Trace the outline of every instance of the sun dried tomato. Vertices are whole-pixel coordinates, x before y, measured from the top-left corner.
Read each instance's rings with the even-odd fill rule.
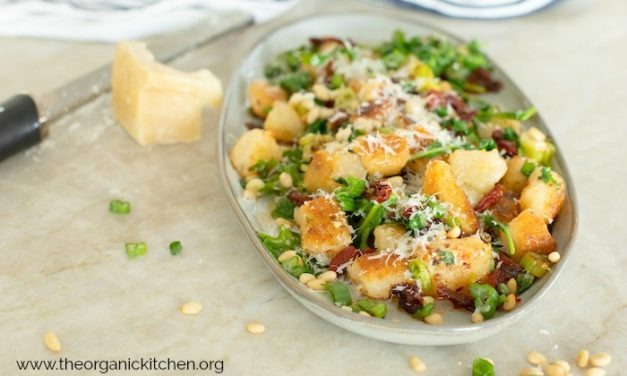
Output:
[[[371,195],[377,202],[382,203],[388,200],[393,190],[391,186],[387,183],[380,181],[375,181],[371,186]]]
[[[505,191],[503,186],[500,184],[496,184],[493,189],[488,192],[476,205],[474,209],[475,211],[482,212],[494,206],[503,196]]]
[[[467,82],[474,85],[480,86],[484,88],[489,92],[498,92],[503,86],[501,82],[492,77],[491,72],[483,68],[479,68],[472,72],[467,79]]]
[[[351,261],[362,255],[362,252],[357,248],[351,245],[342,249],[339,253],[335,255],[331,261],[329,266],[329,270],[340,272],[338,268],[350,261]]]
[[[424,303],[423,298],[417,286],[414,282],[407,282],[394,286],[391,291],[392,295],[398,297],[399,307],[407,312],[412,315],[422,308]]]
[[[464,309],[470,311],[474,311],[475,308],[474,303],[474,299],[469,295],[465,294],[461,292],[454,291],[442,285],[438,285],[437,290],[437,294],[439,298],[448,300],[452,303],[455,308],[460,309]]]
[[[305,202],[312,200],[312,197],[303,194],[295,190],[291,191],[287,194],[287,196],[288,200],[298,207],[302,206]]]

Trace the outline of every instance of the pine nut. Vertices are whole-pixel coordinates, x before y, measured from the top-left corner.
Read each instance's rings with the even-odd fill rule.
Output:
[[[565,373],[563,369],[559,366],[553,364],[549,364],[544,367],[544,371],[547,376],[565,376]]]
[[[358,314],[362,316],[368,317],[372,317],[371,316],[368,312],[364,311],[359,311],[359,313]]]
[[[258,192],[264,187],[265,183],[259,178],[254,178],[247,182],[246,187],[245,189],[256,193]]]
[[[587,376],[604,376],[606,375],[606,371],[604,369],[594,367],[596,368],[591,368],[587,370],[586,375]]]
[[[519,376],[543,376],[544,374],[541,369],[530,367],[526,368],[525,368],[520,371]]]
[[[426,370],[426,366],[424,362],[419,358],[416,356],[412,356],[409,358],[409,362],[411,367],[414,372],[419,373],[423,372]]]
[[[341,309],[351,312],[353,311],[352,308],[353,307],[347,306],[342,306]]]
[[[561,255],[556,251],[552,252],[548,255],[549,262],[556,263],[561,259]]]
[[[434,298],[430,296],[424,296],[423,298],[423,302],[426,306],[426,304],[430,304],[434,303]]]
[[[312,274],[308,273],[304,273],[299,276],[299,280],[302,284],[306,284],[310,281],[314,280],[317,278]]]
[[[276,218],[275,222],[279,227],[282,226],[286,226],[290,228],[291,228],[293,224],[292,223],[290,220],[284,218],[278,217],[280,218]]]
[[[553,363],[556,365],[560,367],[564,370],[565,373],[567,373],[570,371],[570,367],[569,363],[563,360],[557,360]]]
[[[329,270],[320,274],[317,278],[326,282],[332,281],[336,279],[337,279],[337,273],[334,271]]]
[[[292,187],[293,183],[293,180],[291,175],[285,172],[282,172],[279,176],[279,181],[282,187],[287,188],[288,188]]]
[[[503,309],[506,311],[510,311],[512,310],[516,307],[516,303],[517,304],[515,295],[510,293],[507,297],[507,299],[503,305]]]
[[[517,283],[516,279],[512,278],[510,278],[507,282],[507,286],[509,291],[513,294],[516,294],[517,292]]]
[[[202,305],[198,302],[194,301],[192,301],[182,305],[180,308],[181,313],[188,315],[195,315],[199,313],[202,309]]]
[[[580,350],[576,357],[576,363],[578,367],[583,368],[587,367],[589,362],[589,359],[590,355],[588,351],[584,349]]]
[[[249,333],[255,334],[259,334],[264,332],[265,331],[265,327],[263,324],[256,322],[252,322],[247,324],[246,328]]]
[[[610,354],[603,352],[590,355],[589,362],[592,366],[599,367],[604,367],[610,364],[612,359]]]
[[[461,234],[461,228],[458,226],[456,226],[452,228],[447,232],[447,238],[458,238]]]
[[[533,351],[529,353],[527,358],[529,362],[530,363],[534,365],[543,365],[547,363],[547,358],[542,354],[538,352],[534,351]]]
[[[291,250],[287,250],[289,251],[285,251],[276,259],[281,263],[285,262],[297,255],[295,251]]]
[[[480,323],[484,321],[484,317],[482,315],[479,311],[474,311],[471,316],[471,322],[474,323]]]
[[[246,189],[242,192],[242,194],[243,198],[247,200],[253,201],[256,200],[257,196],[257,193],[253,191]]]
[[[49,331],[44,334],[44,343],[47,348],[51,351],[53,352],[57,352],[57,353],[61,351],[61,346],[60,342],[58,338],[54,332]]]
[[[313,279],[306,283],[307,287],[308,287],[313,290],[320,291],[324,291],[325,289],[325,287],[326,281],[319,279]]]
[[[404,182],[403,178],[400,176],[395,176],[388,178],[387,181],[388,184],[395,188],[400,188],[403,186]]]
[[[433,325],[439,325],[443,323],[443,316],[438,313],[431,313],[431,314],[425,317],[424,320],[427,323]]]

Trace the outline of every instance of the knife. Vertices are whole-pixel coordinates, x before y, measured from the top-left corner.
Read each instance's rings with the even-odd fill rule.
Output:
[[[19,94],[13,96],[0,104],[0,161],[39,143],[48,135],[51,123],[68,113],[111,90],[111,64],[111,62],[53,91],[39,95]],[[206,44],[213,39],[230,31],[252,24],[255,19],[248,13],[237,11],[216,11],[216,14],[206,20],[167,37],[154,40],[147,44],[157,60],[163,63],[168,63],[181,56]]]

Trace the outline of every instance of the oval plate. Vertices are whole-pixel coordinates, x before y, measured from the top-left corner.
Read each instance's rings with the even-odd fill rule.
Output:
[[[577,224],[577,215],[573,185],[558,146],[553,168],[565,178],[569,192],[564,207],[553,225],[553,235],[562,252],[562,259],[550,274],[540,280],[521,296],[522,301],[515,310],[505,314],[501,312],[492,319],[479,324],[471,324],[468,313],[454,310],[445,302],[438,303],[438,312],[444,312],[445,322],[442,326],[427,325],[402,312],[391,303],[388,315],[385,319],[369,318],[340,309],[333,304],[328,294],[313,292],[283,270],[264,248],[256,234],[258,231],[276,233],[276,224],[270,217],[268,208],[269,200],[259,200],[251,203],[240,199],[242,190],[239,181],[239,177],[231,165],[228,154],[238,137],[246,131],[245,123],[248,118],[246,99],[246,88],[253,79],[263,77],[263,66],[279,53],[306,43],[310,36],[329,35],[351,38],[363,44],[376,44],[387,38],[397,29],[403,30],[409,35],[422,35],[439,33],[458,43],[462,40],[432,27],[407,20],[386,17],[369,13],[333,13],[310,17],[277,29],[259,41],[234,72],[228,87],[220,121],[219,133],[219,153],[221,172],[226,193],[238,218],[259,255],[271,272],[292,296],[318,316],[340,327],[365,336],[389,342],[417,345],[446,345],[472,342],[494,334],[517,321],[535,307],[559,276],[569,257],[571,244],[574,238]],[[504,83],[504,90],[488,99],[508,109],[528,108],[531,104],[513,82],[495,65],[495,76]],[[534,119],[537,127],[545,132],[555,142],[541,117],[537,115]]]

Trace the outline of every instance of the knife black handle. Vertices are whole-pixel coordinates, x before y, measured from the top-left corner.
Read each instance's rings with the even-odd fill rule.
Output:
[[[1,161],[19,152],[37,144],[43,139],[42,129],[42,125],[39,120],[39,113],[35,101],[28,95],[21,94],[12,97],[6,101],[0,104],[0,161]]]

